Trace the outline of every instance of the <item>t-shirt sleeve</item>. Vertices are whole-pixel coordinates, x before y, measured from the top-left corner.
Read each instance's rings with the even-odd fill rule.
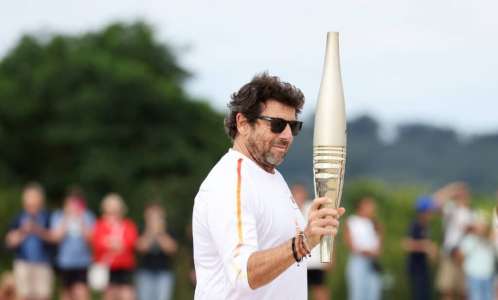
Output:
[[[124,229],[124,233],[123,240],[126,248],[130,250],[131,252],[134,249],[136,241],[138,238],[138,233],[136,225],[131,220],[127,220],[124,224],[125,228]]]
[[[60,224],[62,220],[62,213],[58,212],[53,212],[50,219],[50,228],[52,229],[56,229]]]
[[[102,222],[97,221],[95,225],[92,233],[91,242],[95,255],[97,258],[104,254],[108,249],[106,241],[107,241],[106,236],[104,232],[104,226]]]
[[[258,243],[256,223],[256,219],[257,215],[255,207],[256,196],[251,188],[249,179],[243,169],[244,168],[243,161],[239,159],[236,176],[225,181],[223,186],[219,187],[214,191],[209,192],[208,217],[208,223],[209,229],[218,251],[223,260],[224,271],[232,284],[237,291],[243,292],[251,290],[248,282],[247,269],[248,260],[251,254],[258,250]]]
[[[92,212],[88,211],[86,213],[85,211],[84,218],[85,226],[90,229],[94,229],[93,228],[96,222],[96,220],[95,216]]]

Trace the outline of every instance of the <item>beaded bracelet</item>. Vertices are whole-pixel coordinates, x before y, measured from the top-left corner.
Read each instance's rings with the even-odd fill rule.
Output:
[[[292,240],[292,250],[293,256],[296,262],[298,263],[302,261],[302,257],[300,258],[298,258],[298,256],[295,245],[296,237],[293,237]]]
[[[307,242],[307,238],[304,232],[302,231],[301,230],[298,234],[298,240],[300,243],[301,248],[303,248],[304,252],[305,253],[301,256],[304,257],[311,257],[311,250]]]

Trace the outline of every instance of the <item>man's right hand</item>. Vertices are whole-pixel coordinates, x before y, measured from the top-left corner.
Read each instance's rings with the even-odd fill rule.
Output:
[[[309,212],[308,217],[308,222],[307,226],[305,230],[305,234],[308,240],[308,243],[311,249],[315,247],[320,241],[320,238],[324,235],[329,235],[334,236],[337,234],[339,225],[339,219],[345,212],[345,208],[328,208],[323,205],[330,201],[327,197],[324,197],[314,199]]]

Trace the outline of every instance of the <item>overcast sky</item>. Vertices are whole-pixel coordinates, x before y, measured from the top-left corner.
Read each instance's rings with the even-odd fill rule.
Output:
[[[196,75],[187,87],[192,94],[209,99],[217,109],[224,110],[230,94],[257,73],[266,70],[300,87],[307,97],[304,114],[313,113],[321,77],[326,31],[339,31],[341,35],[341,61],[348,117],[369,112],[389,128],[401,123],[420,121],[455,128],[466,133],[498,131],[498,5],[495,0],[442,0],[382,1],[378,0],[306,1],[289,1],[183,0],[175,1],[87,0],[83,1],[65,0],[31,1],[3,1],[0,7],[0,55],[4,55],[25,32],[56,32],[73,33],[98,29],[113,21],[147,20],[156,28],[160,40],[174,43],[183,64]]]

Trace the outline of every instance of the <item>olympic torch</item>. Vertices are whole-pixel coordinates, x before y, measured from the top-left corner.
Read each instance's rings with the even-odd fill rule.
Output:
[[[315,193],[316,197],[326,197],[330,200],[326,205],[327,207],[338,208],[341,200],[344,177],[346,156],[346,126],[345,105],[340,68],[338,32],[328,32],[327,37],[325,59],[322,77],[315,115],[313,150],[313,169]],[[320,259],[322,263],[327,263],[331,262],[334,240],[332,236],[322,236],[320,243]]]

